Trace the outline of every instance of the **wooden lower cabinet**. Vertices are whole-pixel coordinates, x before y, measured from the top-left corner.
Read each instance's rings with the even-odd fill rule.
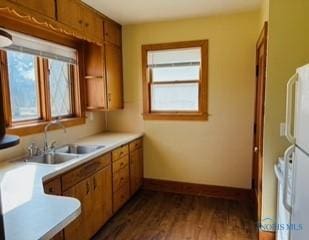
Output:
[[[92,178],[93,182],[93,190],[92,199],[93,209],[91,218],[92,220],[92,233],[96,233],[106,222],[112,215],[112,174],[111,165],[97,172]]]
[[[80,200],[82,209],[81,215],[68,226],[64,230],[64,236],[66,240],[83,240],[90,239],[103,225],[109,218],[112,214],[112,193],[111,170],[111,166],[108,166],[99,171],[92,176],[87,178],[79,183],[75,185],[63,193],[64,196],[68,196],[76,198]]]
[[[115,192],[113,194],[113,212],[115,212],[119,210],[126,202],[130,197],[130,189],[129,182],[127,182],[123,184],[122,187]]]
[[[49,181],[44,183],[44,187],[45,193],[55,195],[61,195],[76,198],[81,202],[81,214],[62,231],[53,238],[53,240],[89,240],[109,219],[112,215],[122,207],[137,190],[141,187],[143,178],[143,152],[142,139],[138,139],[116,149],[111,152],[98,157],[55,178]]]
[[[91,235],[91,230],[90,232],[91,225],[89,221],[91,214],[91,206],[92,208],[91,199],[90,185],[91,183],[90,178],[87,178],[69,189],[63,193],[64,196],[73,197],[78,199],[81,203],[81,213],[78,218],[77,218],[68,226],[64,230],[64,235],[66,240],[81,240],[90,239]]]
[[[142,185],[143,179],[143,148],[139,148],[130,153],[130,183],[131,195],[135,193]]]
[[[113,163],[112,162],[113,168],[113,212],[114,212],[118,211],[129,198],[130,196],[130,185],[129,180],[130,182],[129,175],[130,177],[129,166],[128,145],[125,145],[113,151],[112,157]]]

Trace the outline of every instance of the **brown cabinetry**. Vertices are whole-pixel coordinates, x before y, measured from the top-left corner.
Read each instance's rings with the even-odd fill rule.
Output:
[[[130,143],[130,187],[131,195],[135,193],[142,185],[143,179],[143,157],[142,138]]]
[[[123,108],[123,89],[122,66],[122,55],[121,48],[117,46],[110,44],[104,44],[104,46],[97,46],[93,44],[87,44],[85,50],[85,69],[87,92],[87,106],[88,110],[114,110]]]
[[[86,239],[90,239],[111,216],[112,214],[112,173],[110,161],[110,154],[109,154],[97,159],[64,175],[62,179],[64,188],[70,187],[62,194],[66,196],[74,197],[80,200],[81,204],[82,212],[80,216],[72,222],[69,226],[64,229],[64,235],[66,240]]]
[[[106,84],[105,69],[104,46],[100,46],[93,44],[87,43],[85,47],[85,73],[87,93],[86,96],[86,102],[88,110],[106,110],[107,108]]]
[[[110,110],[121,109],[123,108],[123,89],[122,66],[122,53],[121,48],[114,45],[109,44],[105,44],[105,53],[106,69],[107,91],[107,99],[108,107]]]
[[[106,21],[104,23],[104,37],[106,42],[119,46],[121,46],[121,27],[120,27],[114,23],[113,23]]]
[[[107,42],[121,47],[121,26],[101,14],[90,7],[86,4],[79,0],[7,0],[3,0],[1,6],[8,7],[15,11],[10,11],[11,15],[16,18],[16,23],[22,22],[26,20],[39,27],[43,25],[50,30],[59,32],[59,33],[68,35],[101,45],[103,45],[104,36]],[[27,15],[27,18],[22,17]],[[103,29],[105,25],[106,30]]]
[[[46,194],[61,195],[76,198],[81,202],[81,214],[61,232],[56,235],[52,240],[81,240],[90,239],[108,220],[108,219],[128,201],[131,195],[135,193],[141,186],[143,177],[143,146],[142,139],[138,139],[128,144],[119,147],[106,154],[92,160],[63,174],[44,183],[44,189]]]
[[[101,42],[103,41],[103,21],[101,17],[97,14],[76,0],[57,0],[57,20],[60,22],[73,28],[77,31],[84,34],[91,39]]]
[[[92,199],[93,209],[91,218],[92,222],[91,223],[92,227],[91,232],[96,233],[105,223],[112,215],[112,180],[111,165],[99,171],[99,172],[94,175],[92,179],[93,183],[93,190]]]
[[[74,29],[78,31],[83,31],[84,25],[83,27],[82,12],[82,7],[80,3],[78,1],[74,0],[57,0],[57,20],[62,23],[69,26]]]
[[[81,203],[81,214],[68,226],[64,230],[64,235],[66,240],[79,240],[90,239],[91,235],[91,230],[90,232],[91,225],[89,221],[91,213],[92,204],[91,203],[91,182],[90,178],[87,178],[62,193],[65,196],[77,198]]]
[[[128,145],[124,145],[112,151],[113,179],[113,212],[115,212],[128,200],[130,196],[129,171],[129,160],[128,151],[129,147]]]
[[[39,0],[14,0],[13,2],[17,3],[19,5],[28,9],[36,12],[47,17],[55,19],[56,17],[56,11],[55,0],[43,0],[45,1]]]

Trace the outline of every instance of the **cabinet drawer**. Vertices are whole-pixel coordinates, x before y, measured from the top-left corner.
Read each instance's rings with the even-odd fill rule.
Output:
[[[127,155],[113,162],[113,173],[114,173],[127,166],[129,162],[129,156]]]
[[[106,154],[93,160],[88,163],[85,164],[80,167],[78,167],[67,173],[62,176],[62,182],[63,190],[65,190],[76,184],[82,180],[92,175],[101,169],[111,164],[111,156],[110,154]]]
[[[131,152],[137,149],[141,148],[143,143],[141,138],[139,139],[138,139],[130,143],[129,146],[130,152]]]
[[[123,206],[125,202],[129,199],[130,194],[129,193],[129,182],[128,182],[124,184],[118,191],[113,194],[113,212],[116,212],[119,208]]]
[[[129,167],[127,164],[127,166],[121,169],[115,173],[114,172],[113,179],[113,192],[115,192],[119,190],[123,186],[127,183],[129,182]]]
[[[46,194],[55,195],[61,195],[61,182],[60,177],[58,177],[50,181],[45,182],[44,185],[44,191]]]
[[[124,156],[128,154],[128,145],[124,145],[124,146],[118,148],[112,151],[112,160],[115,161]]]

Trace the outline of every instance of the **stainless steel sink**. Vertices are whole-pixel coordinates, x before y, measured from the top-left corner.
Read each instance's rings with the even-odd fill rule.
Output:
[[[45,164],[59,164],[64,163],[77,158],[81,156],[77,154],[73,154],[55,153],[48,153],[50,154],[45,154],[38,156],[33,157],[26,160],[28,162],[38,163]]]
[[[91,153],[100,149],[102,149],[106,146],[102,145],[80,145],[68,144],[70,145],[66,145],[55,150],[57,154],[58,153],[76,154],[87,154]]]

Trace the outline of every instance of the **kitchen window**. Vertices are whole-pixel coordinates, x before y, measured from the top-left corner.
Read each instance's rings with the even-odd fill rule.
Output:
[[[53,119],[60,118],[64,125],[69,126],[84,123],[80,100],[78,69],[77,59],[78,53],[75,49],[52,43],[18,33],[12,32],[13,40],[13,45],[5,48],[0,51],[1,59],[1,83],[3,86],[3,93],[6,123],[8,133],[23,135],[31,134],[43,131],[45,124]]]
[[[149,120],[207,120],[207,83],[208,43],[207,39],[200,41],[195,41],[160,44],[143,45],[142,50],[144,105],[144,119]]]

